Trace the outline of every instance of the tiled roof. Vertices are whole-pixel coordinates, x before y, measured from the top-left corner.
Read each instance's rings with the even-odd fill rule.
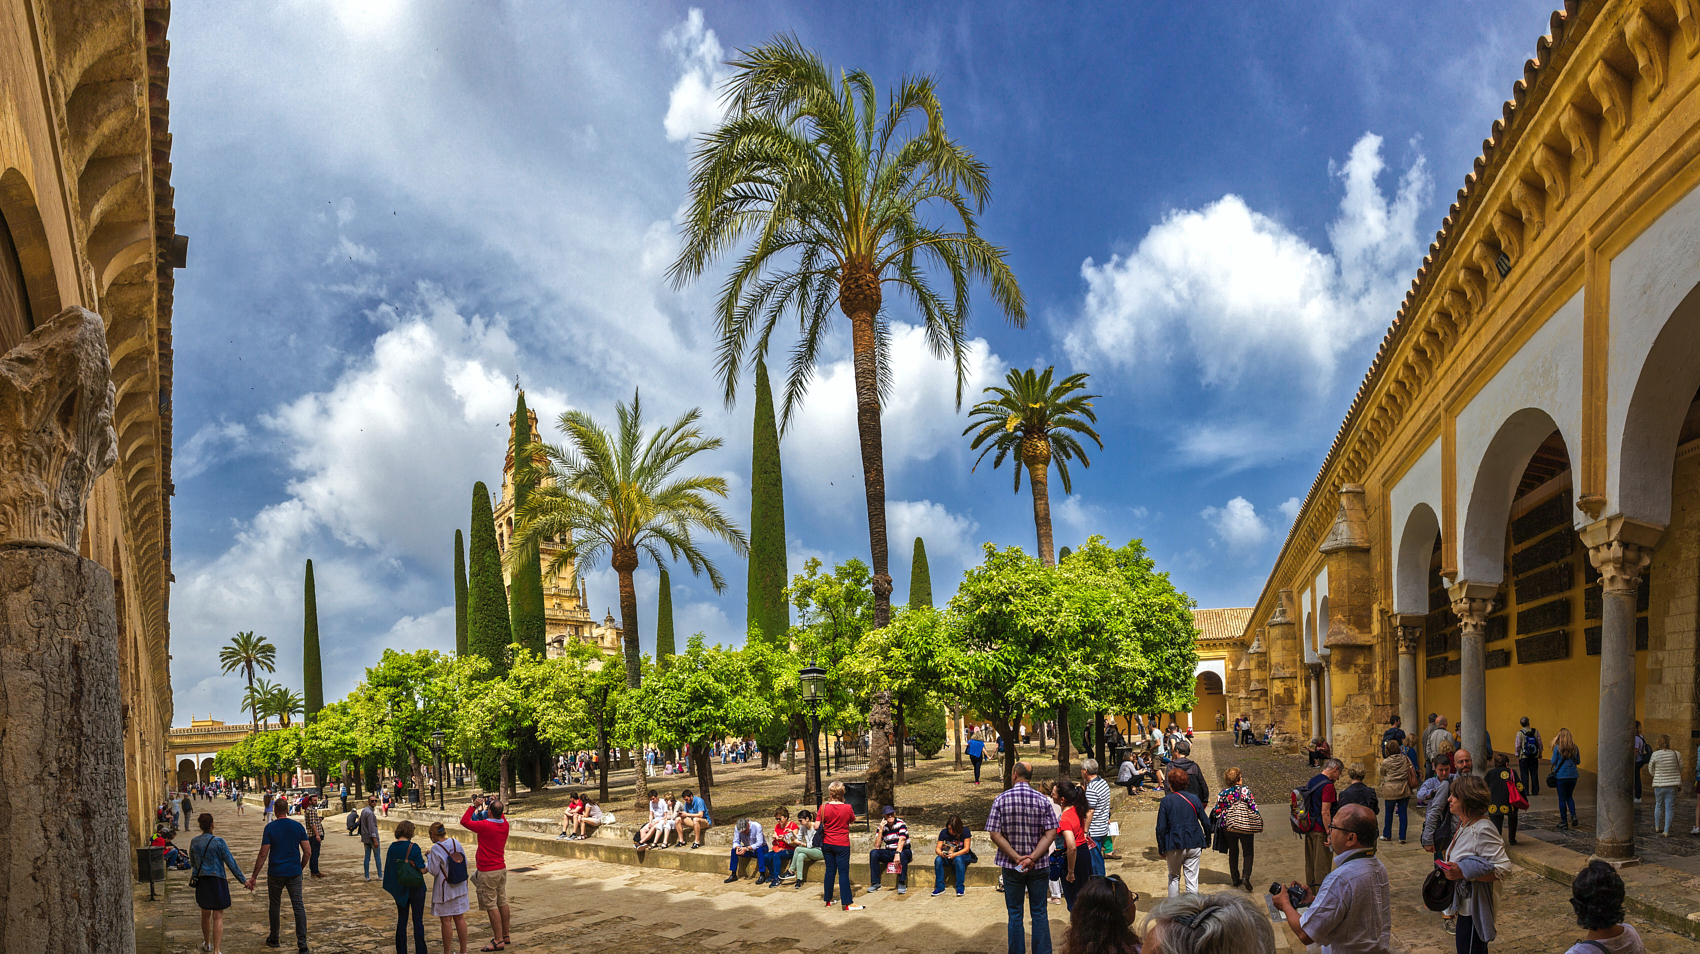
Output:
[[[1200,632],[1199,641],[1236,640],[1242,638],[1253,611],[1252,607],[1234,608],[1196,609],[1192,611],[1195,626]]]

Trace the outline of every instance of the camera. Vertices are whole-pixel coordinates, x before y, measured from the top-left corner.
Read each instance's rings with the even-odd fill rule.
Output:
[[[1271,884],[1269,895],[1277,895],[1285,891],[1294,908],[1307,906],[1309,902],[1306,897],[1307,893],[1303,887],[1298,885],[1282,885],[1279,881]]]

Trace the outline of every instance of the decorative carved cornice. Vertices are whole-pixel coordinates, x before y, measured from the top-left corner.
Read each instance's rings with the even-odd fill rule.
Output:
[[[103,322],[97,314],[72,306],[38,328],[0,359],[0,544],[48,547],[74,553],[81,540],[87,497],[95,479],[116,461],[113,419],[114,397]]]

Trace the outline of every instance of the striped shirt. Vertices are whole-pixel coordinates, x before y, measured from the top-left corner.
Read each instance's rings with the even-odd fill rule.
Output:
[[[1018,857],[1030,854],[1047,832],[1054,833],[1059,827],[1058,809],[1049,798],[1039,793],[1024,781],[1018,781],[995,799],[990,811],[986,825],[987,832],[1002,834]],[[1003,868],[1017,869],[1016,861],[999,851],[995,862]]]
[[[1100,776],[1096,776],[1085,786],[1085,793],[1091,812],[1091,821],[1087,832],[1093,841],[1101,841],[1109,835],[1112,791],[1108,782]]]
[[[883,844],[885,848],[896,850],[901,840],[908,839],[908,831],[906,823],[900,818],[893,816],[887,824],[882,826]]]

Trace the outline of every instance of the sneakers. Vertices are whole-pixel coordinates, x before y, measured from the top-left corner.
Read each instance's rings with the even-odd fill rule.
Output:
[[[965,892],[960,889],[956,891],[956,897],[963,897]]]
[[[944,893],[945,889],[943,887],[939,887],[934,889],[931,893],[931,897],[936,897]]]
[[[1692,828],[1690,832],[1691,835],[1700,835],[1700,826],[1695,826],[1697,827]]]
[[[868,891],[871,892],[877,891],[880,889],[880,885],[874,884],[869,884],[868,887]]]
[[[273,937],[267,937],[264,942],[267,947],[276,948],[280,947],[280,944],[277,938]]]
[[[907,890],[906,885],[900,884],[897,888],[897,892],[900,896],[906,894]]]
[[[865,910],[865,906],[858,904],[853,904],[849,905],[845,905],[843,908],[844,911],[858,911]]]

